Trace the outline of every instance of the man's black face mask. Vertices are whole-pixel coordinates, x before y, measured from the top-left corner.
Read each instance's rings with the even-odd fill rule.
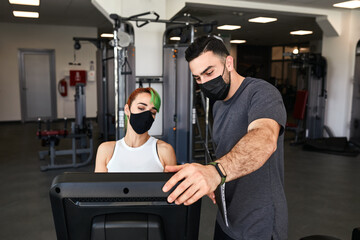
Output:
[[[146,111],[136,114],[131,113],[130,118],[130,123],[132,127],[137,134],[142,134],[148,131],[151,127],[154,121],[151,111]]]
[[[226,84],[222,76],[224,74],[225,70],[225,65],[224,68],[223,74],[203,84],[199,84],[199,86],[202,91],[205,95],[207,97],[211,100],[215,101],[220,100],[224,100],[227,96],[230,89],[230,72],[229,75],[229,84]]]

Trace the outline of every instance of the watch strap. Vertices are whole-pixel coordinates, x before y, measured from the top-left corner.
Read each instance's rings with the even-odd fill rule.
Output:
[[[209,165],[213,165],[219,174],[221,178],[221,182],[220,185],[224,184],[226,180],[226,175],[224,175],[218,165],[220,164],[217,162],[209,162]]]

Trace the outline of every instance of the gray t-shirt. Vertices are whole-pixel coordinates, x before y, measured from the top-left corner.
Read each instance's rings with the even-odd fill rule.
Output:
[[[280,93],[275,87],[263,80],[252,78],[245,78],[236,93],[227,101],[216,101],[213,108],[214,125],[213,123],[213,138],[216,145],[215,153],[217,158],[220,158],[229,152],[236,144],[247,132],[248,126],[252,121],[262,118],[269,118],[275,120],[281,127],[277,145],[277,149],[261,168],[250,174],[225,184],[225,190],[229,227],[226,226],[220,214],[218,212],[217,220],[220,226],[225,233],[234,239],[255,240],[265,240],[269,239],[280,240],[287,239],[287,207],[284,189],[284,166],[283,151],[284,129],[286,121],[286,111]]]

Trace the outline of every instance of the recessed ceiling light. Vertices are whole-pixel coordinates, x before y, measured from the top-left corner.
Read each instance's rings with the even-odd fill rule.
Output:
[[[231,40],[230,43],[241,44],[242,43],[246,43],[246,40]]]
[[[11,4],[26,5],[39,6],[40,4],[40,0],[9,0],[10,5]]]
[[[180,39],[180,37],[170,37],[170,40],[177,41],[181,40]]]
[[[260,23],[267,23],[277,21],[277,18],[261,17],[256,17],[258,18],[253,18],[248,20],[249,22]]]
[[[313,31],[301,30],[297,30],[299,31],[294,31],[290,32],[290,34],[295,35],[308,35],[313,33]]]
[[[111,33],[102,33],[100,36],[103,38],[113,38],[113,34]]]
[[[234,30],[242,28],[240,27],[242,26],[234,25],[221,25],[223,26],[218,26],[217,29],[222,30]]]
[[[13,11],[13,15],[16,17],[20,17],[33,18],[39,18],[39,13],[37,12],[21,11]]]
[[[344,1],[346,2],[342,2],[334,4],[333,5],[334,7],[347,8],[351,9],[358,8],[360,7],[360,1]]]

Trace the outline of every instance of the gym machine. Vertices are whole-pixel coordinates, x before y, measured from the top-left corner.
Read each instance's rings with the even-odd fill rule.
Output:
[[[87,165],[92,160],[93,152],[92,123],[86,121],[86,105],[84,84],[80,83],[76,83],[75,108],[76,115],[75,122],[71,122],[71,132],[69,133],[67,129],[67,120],[65,117],[64,129],[56,130],[52,130],[49,121],[47,121],[47,129],[42,131],[42,120],[38,118],[38,130],[36,134],[41,141],[42,145],[50,148],[48,150],[39,151],[39,158],[44,159],[48,154],[50,157],[50,162],[48,165],[40,167],[41,171],[45,171],[51,169],[68,168],[72,167],[74,168]],[[72,148],[65,150],[56,150],[56,147],[59,143],[61,138],[67,138],[72,140]],[[72,162],[64,164],[55,164],[56,156],[61,156],[62,155],[72,155]],[[78,155],[81,161],[77,162]]]
[[[97,118],[100,133],[104,141],[107,141],[115,138],[115,95],[114,64],[115,66],[114,57],[114,49],[113,51],[114,42],[113,40],[102,45],[101,49],[98,49],[97,54],[97,103],[98,107]],[[118,32],[121,39],[117,44],[120,44],[123,52],[124,59],[122,63],[118,63],[121,67],[121,76],[125,82],[125,95],[128,96],[135,90],[135,57],[134,34],[133,26],[127,22],[121,22]]]
[[[197,27],[196,32],[202,34],[210,34],[216,22],[204,23],[199,19],[186,14],[185,17],[191,18],[199,23],[191,25],[173,25],[168,27],[164,33],[163,38],[163,54],[164,88],[165,89],[164,96],[167,100],[164,104],[164,111],[166,115],[164,118],[164,140],[171,144],[176,151],[176,156],[179,163],[186,163],[188,158],[192,162],[197,162],[204,159],[206,163],[212,161],[214,147],[212,141],[211,124],[209,112],[210,106],[209,101],[196,86],[185,58],[185,52],[187,48],[193,41],[195,37],[195,27]],[[174,36],[180,37],[179,43],[172,43],[167,40]]]
[[[135,21],[137,27],[142,27],[151,22],[167,23],[169,25],[164,34],[163,83],[164,94],[163,105],[164,109],[163,128],[163,135],[158,137],[171,144],[175,148],[178,163],[194,162],[194,126],[198,126],[197,113],[194,98],[196,94],[194,82],[186,61],[184,55],[186,48],[194,39],[195,27],[203,27],[210,32],[213,26],[217,22],[205,23],[198,19],[186,14],[187,21],[180,21],[175,19],[169,20],[165,20],[159,19],[159,15],[154,12],[147,12],[132,16],[127,18],[123,18],[115,14],[109,15],[114,21],[114,37],[113,41],[114,59],[114,77],[115,99],[115,122],[116,140],[121,139],[124,135],[124,112],[123,107],[125,104],[127,84],[133,84],[125,80],[121,70],[125,63],[127,50],[129,43],[125,40],[129,37],[118,29],[124,24],[130,21]],[[168,45],[166,39],[175,31],[182,34],[182,44],[174,46]],[[153,18],[143,18],[147,15],[153,15]],[[207,140],[203,140],[204,144],[207,144]],[[209,123],[206,128],[209,129]]]
[[[292,67],[298,68],[297,88],[298,90],[307,89],[308,91],[308,97],[306,113],[306,124],[305,137],[309,139],[315,139],[322,138],[325,130],[330,137],[334,137],[331,131],[324,123],[325,107],[327,95],[326,86],[326,59],[319,54],[307,53],[301,53],[299,54],[291,54],[292,63]]]

